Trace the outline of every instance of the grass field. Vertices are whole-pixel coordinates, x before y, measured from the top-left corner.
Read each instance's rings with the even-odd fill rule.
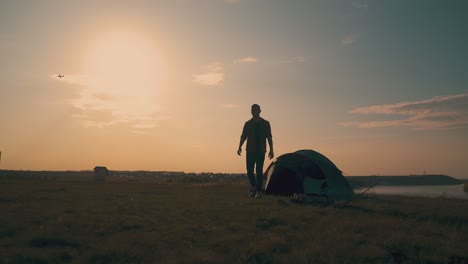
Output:
[[[289,197],[267,196],[257,199],[247,197],[247,186],[245,182],[227,184],[219,183],[199,184],[195,183],[110,181],[105,183],[97,183],[90,180],[3,180],[0,184],[0,263],[363,263],[468,263],[468,201],[443,198],[419,198],[380,196],[365,196],[352,202],[350,206],[340,208],[291,203]]]

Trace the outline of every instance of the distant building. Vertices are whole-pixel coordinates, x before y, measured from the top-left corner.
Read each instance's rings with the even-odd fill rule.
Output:
[[[109,173],[108,169],[104,166],[96,166],[94,169],[95,177],[96,181],[105,181],[107,176],[109,175]]]

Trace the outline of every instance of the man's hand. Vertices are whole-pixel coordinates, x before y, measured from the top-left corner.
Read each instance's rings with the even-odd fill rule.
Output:
[[[241,156],[242,150],[240,147],[237,151],[237,153],[240,157]]]
[[[270,150],[269,154],[268,155],[269,159],[273,159],[274,158],[274,154],[273,150]]]

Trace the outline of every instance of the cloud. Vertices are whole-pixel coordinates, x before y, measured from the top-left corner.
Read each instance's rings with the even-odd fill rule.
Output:
[[[234,61],[234,64],[247,63],[254,63],[258,62],[258,59],[254,57],[244,57],[246,58],[242,58]]]
[[[238,4],[241,2],[245,2],[248,0],[171,0],[179,4],[189,4],[194,5],[203,4],[207,4],[220,3],[230,5]]]
[[[365,128],[399,126],[407,126],[416,129],[430,130],[431,129],[450,129],[468,126],[468,93],[448,96],[441,96],[419,101],[409,101],[392,104],[378,105],[354,109],[350,111],[350,113],[366,115],[375,114],[400,117],[395,120],[386,120],[366,122],[359,122],[341,123],[341,125],[348,126],[355,126]]]
[[[298,63],[302,63],[306,61],[306,58],[303,56],[298,56],[294,57],[289,57],[282,59],[274,61],[273,63],[278,64],[285,64]]]
[[[84,126],[88,128],[104,128],[109,127],[120,123],[122,122],[116,121],[100,121],[86,120],[86,117],[83,121]],[[79,116],[75,115],[75,117],[83,118],[85,116]]]
[[[223,82],[224,78],[224,69],[221,63],[217,62],[215,62],[210,64],[202,67],[202,73],[192,75],[193,79],[192,81],[199,84],[203,85],[212,86],[217,86],[221,84]]]
[[[235,104],[226,104],[222,105],[222,107],[230,109],[237,108],[239,108],[239,105]]]
[[[209,86],[217,86],[221,85],[224,81],[225,77],[225,70],[222,62],[214,62],[209,64],[201,66],[200,73],[192,74],[192,82],[202,85]],[[295,57],[287,57],[283,59],[279,59],[266,61],[267,64],[282,64],[303,63],[306,61],[306,57],[302,56],[297,56]],[[233,61],[234,64],[253,63],[259,63],[259,58],[249,56],[247,57],[241,58]]]
[[[351,3],[352,6],[358,9],[368,9],[368,5],[365,1],[361,0],[356,0]]]
[[[304,62],[305,62],[305,57],[300,56],[298,57],[294,57],[293,60],[294,61],[299,63]]]
[[[85,85],[88,83],[88,79],[86,75],[74,74],[60,74],[64,76],[65,77],[59,78],[58,77],[59,73],[52,73],[47,76],[51,79],[52,79],[70,84],[79,85]]]
[[[358,40],[358,36],[353,34],[351,34],[346,36],[341,40],[341,44],[345,46],[347,46],[351,45],[357,41]]]
[[[277,58],[269,60],[263,61],[270,64],[284,64],[303,63],[307,61],[306,57],[302,56],[296,56],[292,57],[289,57]],[[249,56],[250,57],[239,58],[241,59],[234,60],[233,64],[250,63],[257,63],[261,61],[258,58]]]
[[[66,84],[79,85],[81,88],[78,97],[63,101],[75,108],[78,112],[72,116],[80,120],[85,128],[105,128],[118,125],[123,125],[127,126],[131,129],[141,131],[147,131],[159,126],[160,121],[170,119],[170,117],[163,115],[159,105],[155,102],[154,87],[149,87],[145,83],[134,82],[135,85],[130,88],[125,86],[118,86],[119,79],[111,80],[115,83],[108,83],[107,80],[96,79],[91,76],[76,74],[64,74],[64,78],[58,78],[56,74],[50,74],[49,77],[57,81]]]
[[[152,133],[147,132],[149,131],[139,130],[131,130],[130,132],[137,134],[148,135]]]

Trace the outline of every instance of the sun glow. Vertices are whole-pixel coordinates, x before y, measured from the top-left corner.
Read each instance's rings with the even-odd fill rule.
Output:
[[[151,120],[159,109],[157,99],[163,73],[163,69],[161,59],[153,43],[143,36],[132,32],[111,32],[101,36],[91,43],[85,60],[86,88],[82,93],[82,105],[89,110],[109,110],[118,122],[133,122],[134,127],[142,128],[150,128],[155,126]]]

